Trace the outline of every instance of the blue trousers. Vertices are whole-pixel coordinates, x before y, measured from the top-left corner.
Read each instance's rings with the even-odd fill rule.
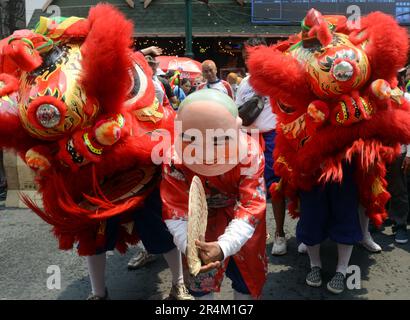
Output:
[[[148,197],[145,201],[143,207],[136,210],[133,214],[134,222],[134,226],[144,246],[149,253],[156,254],[163,254],[175,248],[172,236],[162,219],[162,204],[160,196],[159,189],[155,189]],[[114,250],[118,234],[118,229],[119,217],[115,216],[107,220],[106,233],[106,246],[98,251],[98,253]]]
[[[352,166],[348,165],[343,165],[343,172],[344,176],[341,183],[328,183],[316,186],[310,191],[306,192],[300,192],[300,201],[301,213],[299,221],[297,225],[296,234],[298,241],[302,242],[310,246],[318,244],[329,238],[337,243],[352,245],[363,239],[358,213],[359,199],[358,188],[354,179],[354,170]]]

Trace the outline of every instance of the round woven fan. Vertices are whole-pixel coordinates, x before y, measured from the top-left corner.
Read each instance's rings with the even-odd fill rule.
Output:
[[[208,212],[205,192],[203,186],[198,176],[194,176],[190,187],[189,196],[188,226],[187,247],[187,261],[190,273],[194,276],[198,274],[202,264],[199,255],[199,251],[195,244],[195,240],[205,236],[207,225],[207,218]]]

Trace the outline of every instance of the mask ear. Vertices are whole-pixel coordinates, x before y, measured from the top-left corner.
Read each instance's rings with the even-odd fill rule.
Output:
[[[331,43],[333,37],[330,30],[329,31],[329,26],[327,21],[320,12],[312,8],[309,11],[303,21],[303,26],[308,29],[307,36],[309,38],[316,38],[320,42],[322,46],[326,46]],[[301,34],[306,36],[305,31]]]
[[[295,58],[272,47],[260,46],[248,49],[249,58],[247,64],[251,76],[250,81],[255,90],[262,95],[267,96],[274,100],[279,100],[287,104],[295,106],[300,105],[301,96],[308,101],[313,100],[313,95],[310,89],[305,76],[305,72],[302,66]]]
[[[8,39],[8,43],[3,50],[4,58],[13,61],[18,68],[23,71],[29,72],[39,67],[42,63],[42,59],[38,51],[34,47],[33,43],[29,39],[25,38],[15,38],[12,36]]]
[[[406,64],[409,47],[408,32],[402,27],[400,27],[393,17],[379,12],[375,12],[363,17],[360,21],[360,29],[351,31],[349,38],[356,45],[362,45],[368,57],[372,68],[371,72],[371,80],[384,79],[390,82],[396,78],[398,70]]]

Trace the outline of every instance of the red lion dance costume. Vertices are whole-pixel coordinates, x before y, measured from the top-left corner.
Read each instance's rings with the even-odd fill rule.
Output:
[[[359,28],[354,28],[344,16],[324,16],[312,8],[302,22],[302,32],[277,45],[252,49],[248,64],[251,76],[251,83],[257,91],[270,97],[274,111],[277,115],[279,124],[274,155],[276,173],[282,177],[281,183],[271,186],[272,197],[285,196],[290,199],[288,207],[292,216],[304,215],[301,194],[328,184],[341,184],[346,176],[346,166],[355,168],[352,179],[358,188],[358,198],[366,213],[378,227],[386,216],[385,206],[389,198],[385,182],[386,166],[400,151],[399,144],[407,144],[410,140],[410,118],[409,105],[397,85],[397,71],[406,64],[408,51],[408,34],[392,17],[379,12],[372,13],[361,19]]]
[[[142,54],[133,52],[131,48],[132,44],[133,24],[110,5],[99,5],[91,9],[88,19],[74,17],[49,19],[42,18],[34,31],[20,30],[0,42],[0,106],[0,147],[14,149],[36,173],[39,190],[42,195],[44,209],[40,209],[32,200],[24,197],[25,203],[44,220],[53,226],[53,231],[59,242],[60,249],[69,250],[77,243],[79,255],[94,255],[107,249],[110,241],[113,247],[124,253],[128,245],[137,243],[144,228],[135,228],[134,217],[139,209],[161,203],[157,188],[162,169],[152,163],[151,152],[156,143],[151,137],[153,132],[160,129],[173,130],[174,112],[169,108],[164,107],[156,100],[151,71]],[[174,248],[171,235],[169,239],[168,250]],[[155,209],[161,216],[161,207]],[[111,235],[115,234],[114,243]],[[156,192],[157,198],[151,196]]]

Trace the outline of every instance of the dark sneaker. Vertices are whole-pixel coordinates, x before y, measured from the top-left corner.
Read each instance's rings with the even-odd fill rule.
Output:
[[[327,289],[331,292],[335,294],[339,294],[343,292],[345,288],[345,276],[340,272],[336,272],[335,276],[327,283]]]
[[[0,190],[0,201],[5,201],[7,197],[7,189],[1,190],[1,187]]]
[[[394,224],[392,220],[390,218],[386,218],[388,219],[384,220],[383,225],[384,227],[388,227],[393,225]]]
[[[306,279],[306,283],[310,286],[315,287],[319,287],[322,285],[321,268],[316,266],[314,267],[312,267],[311,271],[307,274]]]
[[[2,184],[4,185],[0,185],[0,207],[4,207],[6,202],[7,196],[7,185],[6,185]]]
[[[407,226],[397,226],[395,229],[395,242],[399,244],[405,244],[409,241],[408,240]]]
[[[92,294],[88,297],[87,296],[87,300],[109,300],[108,290],[106,288],[105,295],[104,297],[103,297]]]

